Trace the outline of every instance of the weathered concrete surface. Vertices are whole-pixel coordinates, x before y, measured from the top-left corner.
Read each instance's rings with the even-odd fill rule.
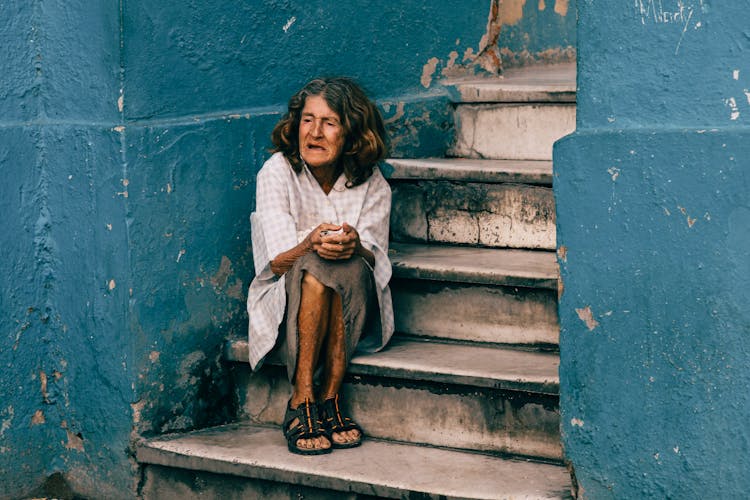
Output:
[[[439,158],[397,159],[393,158],[387,160],[387,164],[391,169],[385,168],[385,175],[390,181],[399,180],[427,180],[436,181],[441,180],[450,181],[496,183],[513,183],[552,186],[552,161],[546,161],[474,159],[468,158]]]
[[[500,391],[460,385],[424,383],[358,375],[349,375],[342,388],[342,400],[347,412],[359,423],[370,437],[437,446],[544,458],[558,460],[562,458],[559,431],[559,416],[556,396]],[[240,364],[233,369],[243,417],[257,424],[280,425],[291,393],[285,369],[268,365],[256,373],[251,373],[248,365]]]
[[[566,63],[513,68],[504,71],[501,78],[462,79],[446,80],[442,83],[447,86],[455,102],[466,103],[489,103],[554,102],[576,102],[576,63]]]
[[[293,484],[245,478],[227,474],[219,474],[197,470],[181,469],[156,465],[149,465],[144,467],[142,484],[139,498],[146,500],[241,500],[245,499],[280,500],[357,500],[361,498],[356,492],[334,491]]]
[[[397,243],[392,243],[389,251],[394,277],[481,284],[557,289],[558,270],[555,253],[542,251],[495,249]]]
[[[511,287],[500,287],[437,282],[433,281],[396,279],[391,282],[393,298],[396,331],[408,334],[465,341],[528,345],[543,344],[552,345],[558,343],[559,329],[557,314],[557,294],[554,290]]]
[[[550,160],[552,156],[552,146],[556,140],[574,131],[576,108],[575,104],[553,104],[469,104],[459,105],[456,109],[457,132],[456,143],[450,152],[450,156],[458,156],[474,158],[517,159],[524,160]]]
[[[453,243],[494,247],[541,249],[555,249],[555,216],[552,188],[519,184],[501,184],[434,182],[392,182],[393,200],[391,216],[391,234],[396,241],[417,240],[442,243]]]
[[[347,372],[353,375],[368,375],[395,378],[407,381],[422,381],[554,395],[558,392],[558,371],[559,361],[556,353],[531,352],[477,345],[448,343],[395,337],[382,352],[355,355],[350,362]],[[225,358],[230,361],[247,362],[247,340],[231,340],[226,343]]]
[[[139,446],[137,455],[140,462],[258,479],[392,498],[406,498],[418,495],[423,498],[459,499],[538,498],[570,498],[570,480],[565,468],[553,465],[508,460],[482,455],[449,450],[367,440],[358,448],[311,458],[288,453],[282,433],[276,428],[271,429],[244,424],[235,424],[195,433],[149,441]]]

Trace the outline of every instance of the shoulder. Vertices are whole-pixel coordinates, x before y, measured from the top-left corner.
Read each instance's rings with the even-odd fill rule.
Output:
[[[272,155],[263,165],[257,175],[259,180],[268,179],[277,179],[291,177],[294,173],[289,162],[281,152],[277,152]]]
[[[388,183],[382,173],[379,166],[376,166],[373,170],[372,175],[368,178],[367,182],[370,190],[386,190],[390,192],[390,187]]]

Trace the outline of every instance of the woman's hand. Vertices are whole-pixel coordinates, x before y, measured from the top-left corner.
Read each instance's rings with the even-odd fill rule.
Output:
[[[362,248],[359,235],[356,229],[344,222],[341,226],[329,224],[322,224],[310,233],[309,237],[313,250],[322,258],[329,260],[345,260],[351,258],[353,254]],[[328,234],[324,234],[327,230]]]

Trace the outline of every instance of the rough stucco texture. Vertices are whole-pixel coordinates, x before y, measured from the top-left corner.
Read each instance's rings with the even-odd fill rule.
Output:
[[[577,133],[558,142],[555,149],[555,184],[560,265],[564,290],[560,303],[561,341],[561,405],[564,448],[575,470],[583,498],[742,498],[750,487],[750,430],[749,366],[750,296],[748,292],[750,232],[750,134],[743,123],[747,100],[741,92],[750,44],[741,24],[747,13],[738,6],[720,6],[699,1],[630,2],[616,7],[589,0],[579,0],[579,125]],[[737,94],[738,116],[724,100]]]
[[[620,128],[669,124],[676,127],[731,126],[746,124],[750,116],[750,103],[746,93],[750,85],[750,61],[748,57],[747,4],[740,2],[720,6],[706,0],[671,0],[667,1],[639,0],[614,8],[586,0],[579,0],[579,74],[578,113],[579,127]]]
[[[137,485],[137,466],[132,458],[132,442],[143,436],[221,422],[231,416],[228,381],[218,357],[225,336],[245,333],[244,294],[252,275],[248,216],[253,209],[254,177],[267,155],[269,133],[290,94],[312,75],[342,73],[356,77],[378,98],[393,136],[394,155],[441,156],[452,133],[451,107],[437,80],[462,64],[471,65],[451,54],[478,53],[490,10],[490,1],[381,3],[359,1],[333,5],[325,2],[161,2],[158,8],[139,0],[93,6],[81,1],[7,2],[0,6],[0,30],[7,63],[0,75],[0,168],[5,177],[0,192],[3,215],[0,269],[3,275],[0,322],[5,347],[0,352],[0,497],[22,497],[59,471],[73,490],[84,497],[133,498]]]
[[[284,104],[301,83],[317,75],[345,74],[357,77],[378,98],[389,98],[421,90],[422,69],[432,57],[447,61],[452,50],[462,54],[469,47],[476,52],[485,29],[489,7],[489,1],[466,1],[454,6],[436,2],[327,2],[320,0],[297,2],[282,0],[263,2],[239,2],[224,0],[215,2],[171,2],[156,9],[147,2],[125,2],[125,45],[126,73],[129,84],[125,98],[126,115],[131,118],[184,115],[219,110]]]

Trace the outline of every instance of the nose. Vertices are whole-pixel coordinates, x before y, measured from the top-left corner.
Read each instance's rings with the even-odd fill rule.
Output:
[[[313,123],[311,129],[311,133],[313,137],[321,137],[322,135],[322,121],[318,120],[313,120]]]

